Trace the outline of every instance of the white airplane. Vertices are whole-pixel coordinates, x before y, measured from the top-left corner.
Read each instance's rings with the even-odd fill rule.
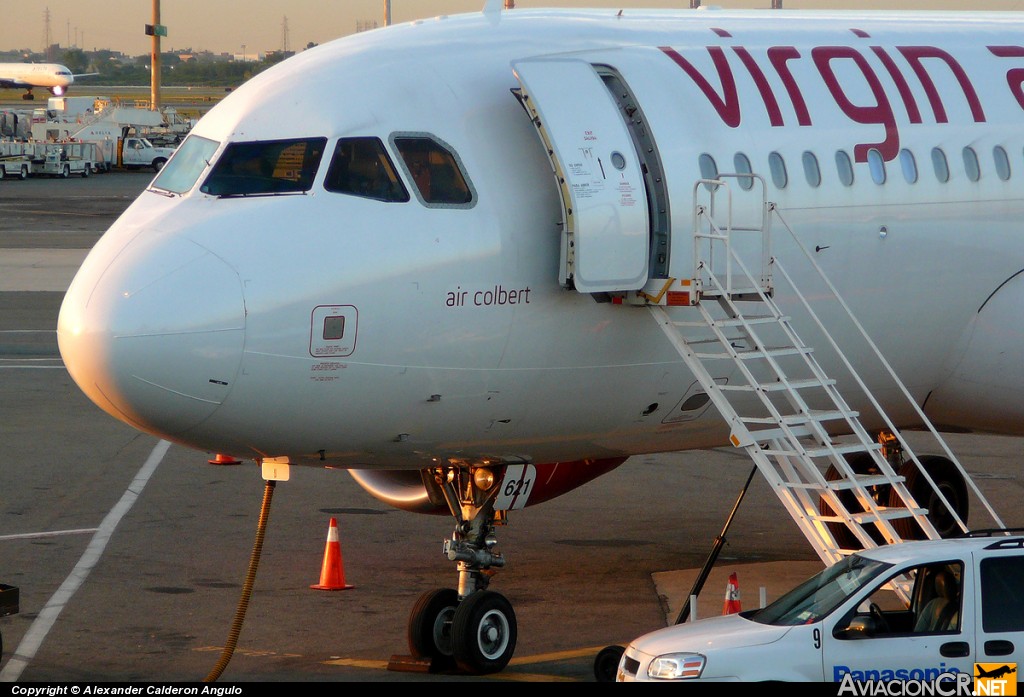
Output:
[[[486,587],[493,568],[504,565],[492,534],[509,510],[553,498],[608,472],[635,454],[721,447],[731,432],[660,327],[636,300],[693,273],[695,204],[730,173],[739,202],[756,179],[815,256],[931,420],[960,428],[1011,434],[1024,433],[1024,235],[1024,20],[1017,14],[715,11],[502,10],[491,0],[483,12],[396,25],[310,49],[253,78],[203,117],[166,167],[94,247],[67,292],[57,325],[61,354],[74,381],[103,410],[140,430],[191,448],[260,461],[267,478],[299,465],[348,469],[371,495],[406,510],[452,513],[457,523],[447,553],[458,564],[459,587],[425,592],[409,618],[413,654],[455,662],[472,673],[501,670],[514,652],[517,630],[512,604]],[[783,260],[797,255],[794,241],[776,235],[772,253]],[[913,411],[896,408],[899,427],[920,423]],[[664,308],[674,319],[693,316],[686,303]],[[731,366],[710,377],[721,384],[737,377]]]
[[[54,63],[0,63],[0,88],[7,89],[26,89],[23,99],[30,100],[34,99],[33,89],[37,87],[48,89],[53,96],[61,96],[65,94],[76,78],[97,75],[98,73],[73,74],[66,66]]]

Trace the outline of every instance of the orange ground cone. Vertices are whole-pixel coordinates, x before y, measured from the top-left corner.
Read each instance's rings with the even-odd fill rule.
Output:
[[[331,517],[319,584],[310,585],[311,589],[328,590],[339,590],[352,589],[353,585],[347,585],[345,579],[337,524],[337,520]]]
[[[208,460],[209,464],[222,465],[237,465],[242,462],[229,455],[221,454],[217,453],[214,459]]]
[[[733,614],[741,611],[741,606],[739,598],[738,578],[736,572],[730,574],[725,595],[725,599],[723,609],[723,615]]]

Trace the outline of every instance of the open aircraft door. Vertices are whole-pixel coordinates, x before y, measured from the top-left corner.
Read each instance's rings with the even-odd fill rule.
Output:
[[[560,282],[583,293],[627,291],[641,289],[648,280],[650,264],[650,212],[644,178],[644,168],[622,112],[596,68],[584,59],[559,57],[521,60],[513,63],[514,72],[522,87],[519,95],[545,143],[560,189],[563,211],[563,223]]]

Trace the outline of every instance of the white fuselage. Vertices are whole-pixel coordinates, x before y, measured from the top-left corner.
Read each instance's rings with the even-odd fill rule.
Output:
[[[16,63],[0,63],[0,85],[21,88],[41,87],[48,89],[55,95],[63,94],[74,82],[74,74],[65,66],[53,63],[36,64]]]
[[[657,144],[670,197],[673,267],[684,267],[691,243],[693,189],[702,153],[712,156],[720,172],[733,172],[738,152],[768,181],[768,192],[820,263],[914,395],[936,423],[1009,433],[1024,433],[1024,342],[1020,324],[1024,239],[1017,228],[1024,213],[1024,21],[1010,16],[901,15],[627,11],[620,18],[612,11],[523,11],[442,18],[367,32],[304,52],[251,80],[208,113],[191,133],[219,144],[192,188],[183,193],[147,190],[95,246],[67,293],[57,328],[61,350],[73,379],[105,411],[150,433],[208,451],[347,467],[422,468],[439,461],[525,458],[539,463],[724,445],[728,430],[713,409],[683,420],[671,416],[695,382],[647,311],[600,301],[558,284],[562,207],[550,163],[528,115],[510,91],[519,87],[512,62],[551,54],[577,54],[617,70],[639,101]],[[402,204],[326,191],[323,182],[338,138],[378,137],[396,162],[395,134],[429,134],[456,153],[474,192],[469,206],[428,207],[414,195]],[[231,142],[325,137],[324,161],[304,194],[218,197],[199,191],[206,173]],[[325,311],[343,314],[351,342],[334,346],[317,335]],[[781,154],[789,174],[784,189],[772,183],[770,153]],[[867,152],[875,148],[886,162],[886,183],[873,182]],[[817,156],[823,182],[813,187],[804,176],[805,151]],[[968,145],[980,158],[981,178],[972,182],[962,158]],[[854,159],[849,187],[837,175],[837,149]],[[949,181],[938,181],[932,165],[936,147],[948,156]],[[909,183],[901,168],[903,149],[916,160],[917,180]],[[1008,152],[1007,178],[993,164],[996,145]],[[778,257],[795,254],[789,240],[775,236]],[[415,191],[407,170],[397,167],[408,191]]]

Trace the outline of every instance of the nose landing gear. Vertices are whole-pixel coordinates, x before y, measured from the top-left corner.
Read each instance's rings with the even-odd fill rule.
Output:
[[[517,639],[517,620],[511,604],[502,594],[487,589],[495,569],[503,567],[506,560],[494,548],[497,543],[494,533],[495,525],[505,524],[503,514],[494,510],[494,501],[498,488],[494,471],[485,467],[451,466],[424,471],[424,481],[431,496],[443,497],[456,521],[451,539],[445,542],[444,551],[449,560],[456,562],[459,574],[458,590],[443,588],[425,592],[413,607],[408,624],[408,644],[414,658],[429,659],[433,671],[455,670],[472,674],[497,673],[506,666],[514,653]]]

